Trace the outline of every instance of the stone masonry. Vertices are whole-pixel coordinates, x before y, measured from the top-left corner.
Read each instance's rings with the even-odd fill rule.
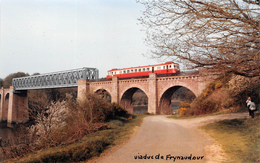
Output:
[[[14,122],[19,123],[20,123],[28,121],[29,117],[28,110],[28,102],[27,91],[20,91],[19,93],[15,93],[12,86],[8,89],[1,88],[0,91],[0,122],[3,121],[7,121],[9,125],[10,124]]]
[[[79,80],[78,91],[79,93],[81,90],[88,91],[94,93],[100,90],[106,90],[111,96],[111,102],[119,103],[126,108],[129,113],[133,113],[132,97],[135,92],[140,89],[147,95],[148,99],[148,112],[155,114],[171,114],[171,103],[170,99],[175,90],[180,87],[185,87],[189,89],[197,96],[201,93],[206,86],[212,79],[208,76],[193,75],[185,76],[158,77],[157,77],[155,73],[151,73],[148,78],[132,79],[128,79],[120,80],[116,77],[112,77],[112,81],[90,82],[89,83],[84,79]],[[78,92],[78,99],[82,98]],[[80,83],[87,83],[81,85]]]

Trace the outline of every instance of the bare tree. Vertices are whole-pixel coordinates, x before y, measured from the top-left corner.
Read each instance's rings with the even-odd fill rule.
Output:
[[[12,79],[15,78],[29,76],[29,74],[27,73],[22,72],[18,72],[16,73],[12,73],[5,77],[3,85],[4,88],[10,88],[8,87],[12,86]]]
[[[227,71],[239,75],[251,77],[255,76],[259,76],[260,37],[260,9],[259,0],[220,0],[222,1],[214,0],[136,0],[145,6],[145,11],[143,11],[143,16],[139,19],[146,32],[146,37],[145,41],[151,48],[151,55],[154,57],[166,57],[174,59],[192,69],[202,67],[210,68],[222,72]]]
[[[3,87],[4,81],[4,80],[0,78],[0,88]]]

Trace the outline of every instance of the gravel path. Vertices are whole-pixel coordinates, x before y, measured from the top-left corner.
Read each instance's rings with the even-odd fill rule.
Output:
[[[187,162],[191,162],[190,158],[193,159],[195,155],[197,160],[192,160],[192,162],[209,162],[211,163],[225,161],[227,159],[220,146],[208,135],[201,131],[198,127],[204,124],[226,119],[243,118],[249,117],[247,113],[238,113],[234,114],[230,114],[214,116],[209,116],[205,117],[180,120],[170,119],[163,115],[146,117],[143,121],[142,125],[138,129],[132,138],[122,146],[113,148],[105,155],[97,159],[89,161],[95,163],[139,163],[154,162],[158,163],[163,162],[179,162],[183,163]],[[148,159],[149,155],[151,157]]]

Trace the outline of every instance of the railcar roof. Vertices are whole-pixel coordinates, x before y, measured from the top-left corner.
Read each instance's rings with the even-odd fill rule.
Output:
[[[166,65],[171,64],[175,64],[180,65],[177,63],[171,62],[167,62],[165,63],[153,65],[141,66],[136,67],[124,68],[119,69],[115,68],[110,70],[108,70],[108,72],[112,71],[125,70],[139,68],[143,68],[157,66]]]

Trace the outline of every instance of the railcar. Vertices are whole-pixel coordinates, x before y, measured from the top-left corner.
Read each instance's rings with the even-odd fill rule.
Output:
[[[119,78],[133,78],[144,77],[148,77],[150,73],[155,73],[159,76],[166,76],[175,75],[180,73],[180,68],[178,63],[171,62],[167,62],[163,64],[152,65],[135,67],[119,69],[114,69],[107,71],[107,75],[106,77],[107,79],[111,79],[113,76],[117,76]]]

